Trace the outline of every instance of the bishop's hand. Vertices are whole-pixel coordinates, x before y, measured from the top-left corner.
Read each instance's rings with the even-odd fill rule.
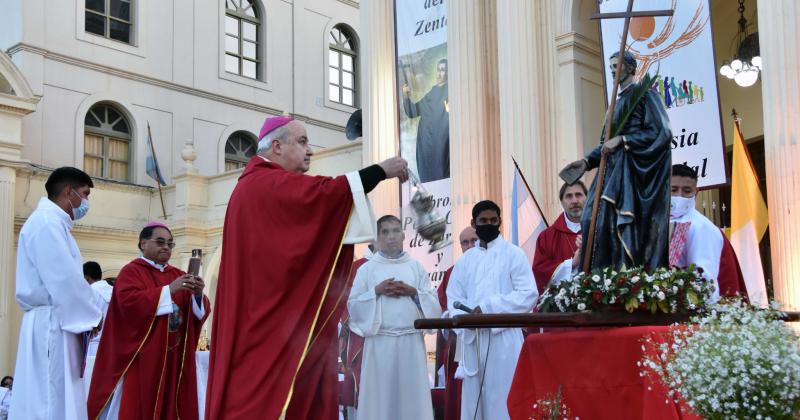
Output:
[[[173,281],[169,286],[170,294],[174,295],[180,291],[183,290],[194,292],[193,287],[193,276],[190,274],[184,274]]]
[[[406,160],[398,156],[387,159],[382,162],[378,164],[384,171],[386,175],[387,179],[392,178],[397,178],[401,183],[405,182],[408,178],[408,164]]]

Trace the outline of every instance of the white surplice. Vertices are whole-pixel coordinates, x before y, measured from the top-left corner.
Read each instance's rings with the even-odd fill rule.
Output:
[[[83,277],[81,253],[70,232],[73,222],[67,213],[47,198],[43,198],[20,230],[16,271],[16,299],[24,313],[20,331],[14,379],[14,396],[10,409],[9,419],[87,419],[86,399],[83,382],[80,376],[84,359],[82,333],[91,330],[99,324],[101,317],[99,298]]]
[[[454,316],[466,313],[453,307],[457,301],[470,308],[480,307],[482,313],[530,313],[538,296],[532,269],[524,252],[518,247],[506,241],[500,236],[483,248],[479,242],[474,248],[468,250],[455,264],[446,292],[449,312]],[[506,401],[524,339],[521,328],[492,328],[478,330],[456,329],[461,347],[461,360],[455,376],[463,378],[462,388],[461,419],[494,420],[509,419]]]
[[[405,253],[395,259],[386,258],[379,251],[357,271],[348,302],[351,329],[357,334],[365,337],[363,352],[358,405],[358,418],[364,420],[380,419],[415,420],[433,420],[430,386],[427,370],[427,358],[422,331],[414,329],[414,321],[419,318],[435,318],[441,316],[441,308],[426,272],[422,265]],[[410,297],[375,296],[375,287],[389,277],[418,289],[418,304]]]
[[[710,297],[709,302],[713,303],[719,300],[720,296],[718,277],[724,242],[721,230],[693,207],[683,216],[676,218],[670,218],[670,223],[690,223],[686,239],[686,247],[681,259],[676,264],[680,267],[687,267],[692,264],[703,269],[702,277],[714,283],[715,293]]]

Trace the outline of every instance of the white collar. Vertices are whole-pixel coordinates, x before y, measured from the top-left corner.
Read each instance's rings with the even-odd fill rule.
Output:
[[[71,229],[73,225],[74,221],[72,220],[71,216],[55,203],[46,197],[42,197],[38,204],[38,208],[41,208],[42,210],[57,214],[59,219]]]
[[[474,248],[477,248],[483,250],[489,250],[495,247],[504,241],[502,234],[499,234],[498,237],[491,241],[492,242],[487,243],[487,247],[484,249],[481,245],[481,240],[479,239],[477,240],[475,245]]]
[[[581,223],[579,222],[572,222],[568,217],[565,211],[564,213],[564,217],[565,223],[568,229],[574,233],[580,233],[581,231]]]
[[[148,259],[143,256],[140,256],[140,258],[149,264],[153,267],[157,269],[161,272],[163,273],[168,265],[164,265],[158,264],[153,261]]]

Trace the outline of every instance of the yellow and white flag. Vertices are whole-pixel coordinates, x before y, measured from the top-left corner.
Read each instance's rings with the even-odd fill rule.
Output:
[[[737,119],[734,124],[732,179],[730,241],[737,255],[742,271],[750,300],[754,305],[764,306],[768,304],[763,268],[759,248],[759,243],[768,226],[768,213],[766,204],[759,188],[757,176],[744,144]]]

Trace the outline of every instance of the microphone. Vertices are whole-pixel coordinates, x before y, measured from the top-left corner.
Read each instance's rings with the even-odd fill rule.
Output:
[[[459,301],[455,301],[453,307],[454,305],[454,308],[464,311],[468,313],[473,313],[474,309],[467,306],[463,304]]]

